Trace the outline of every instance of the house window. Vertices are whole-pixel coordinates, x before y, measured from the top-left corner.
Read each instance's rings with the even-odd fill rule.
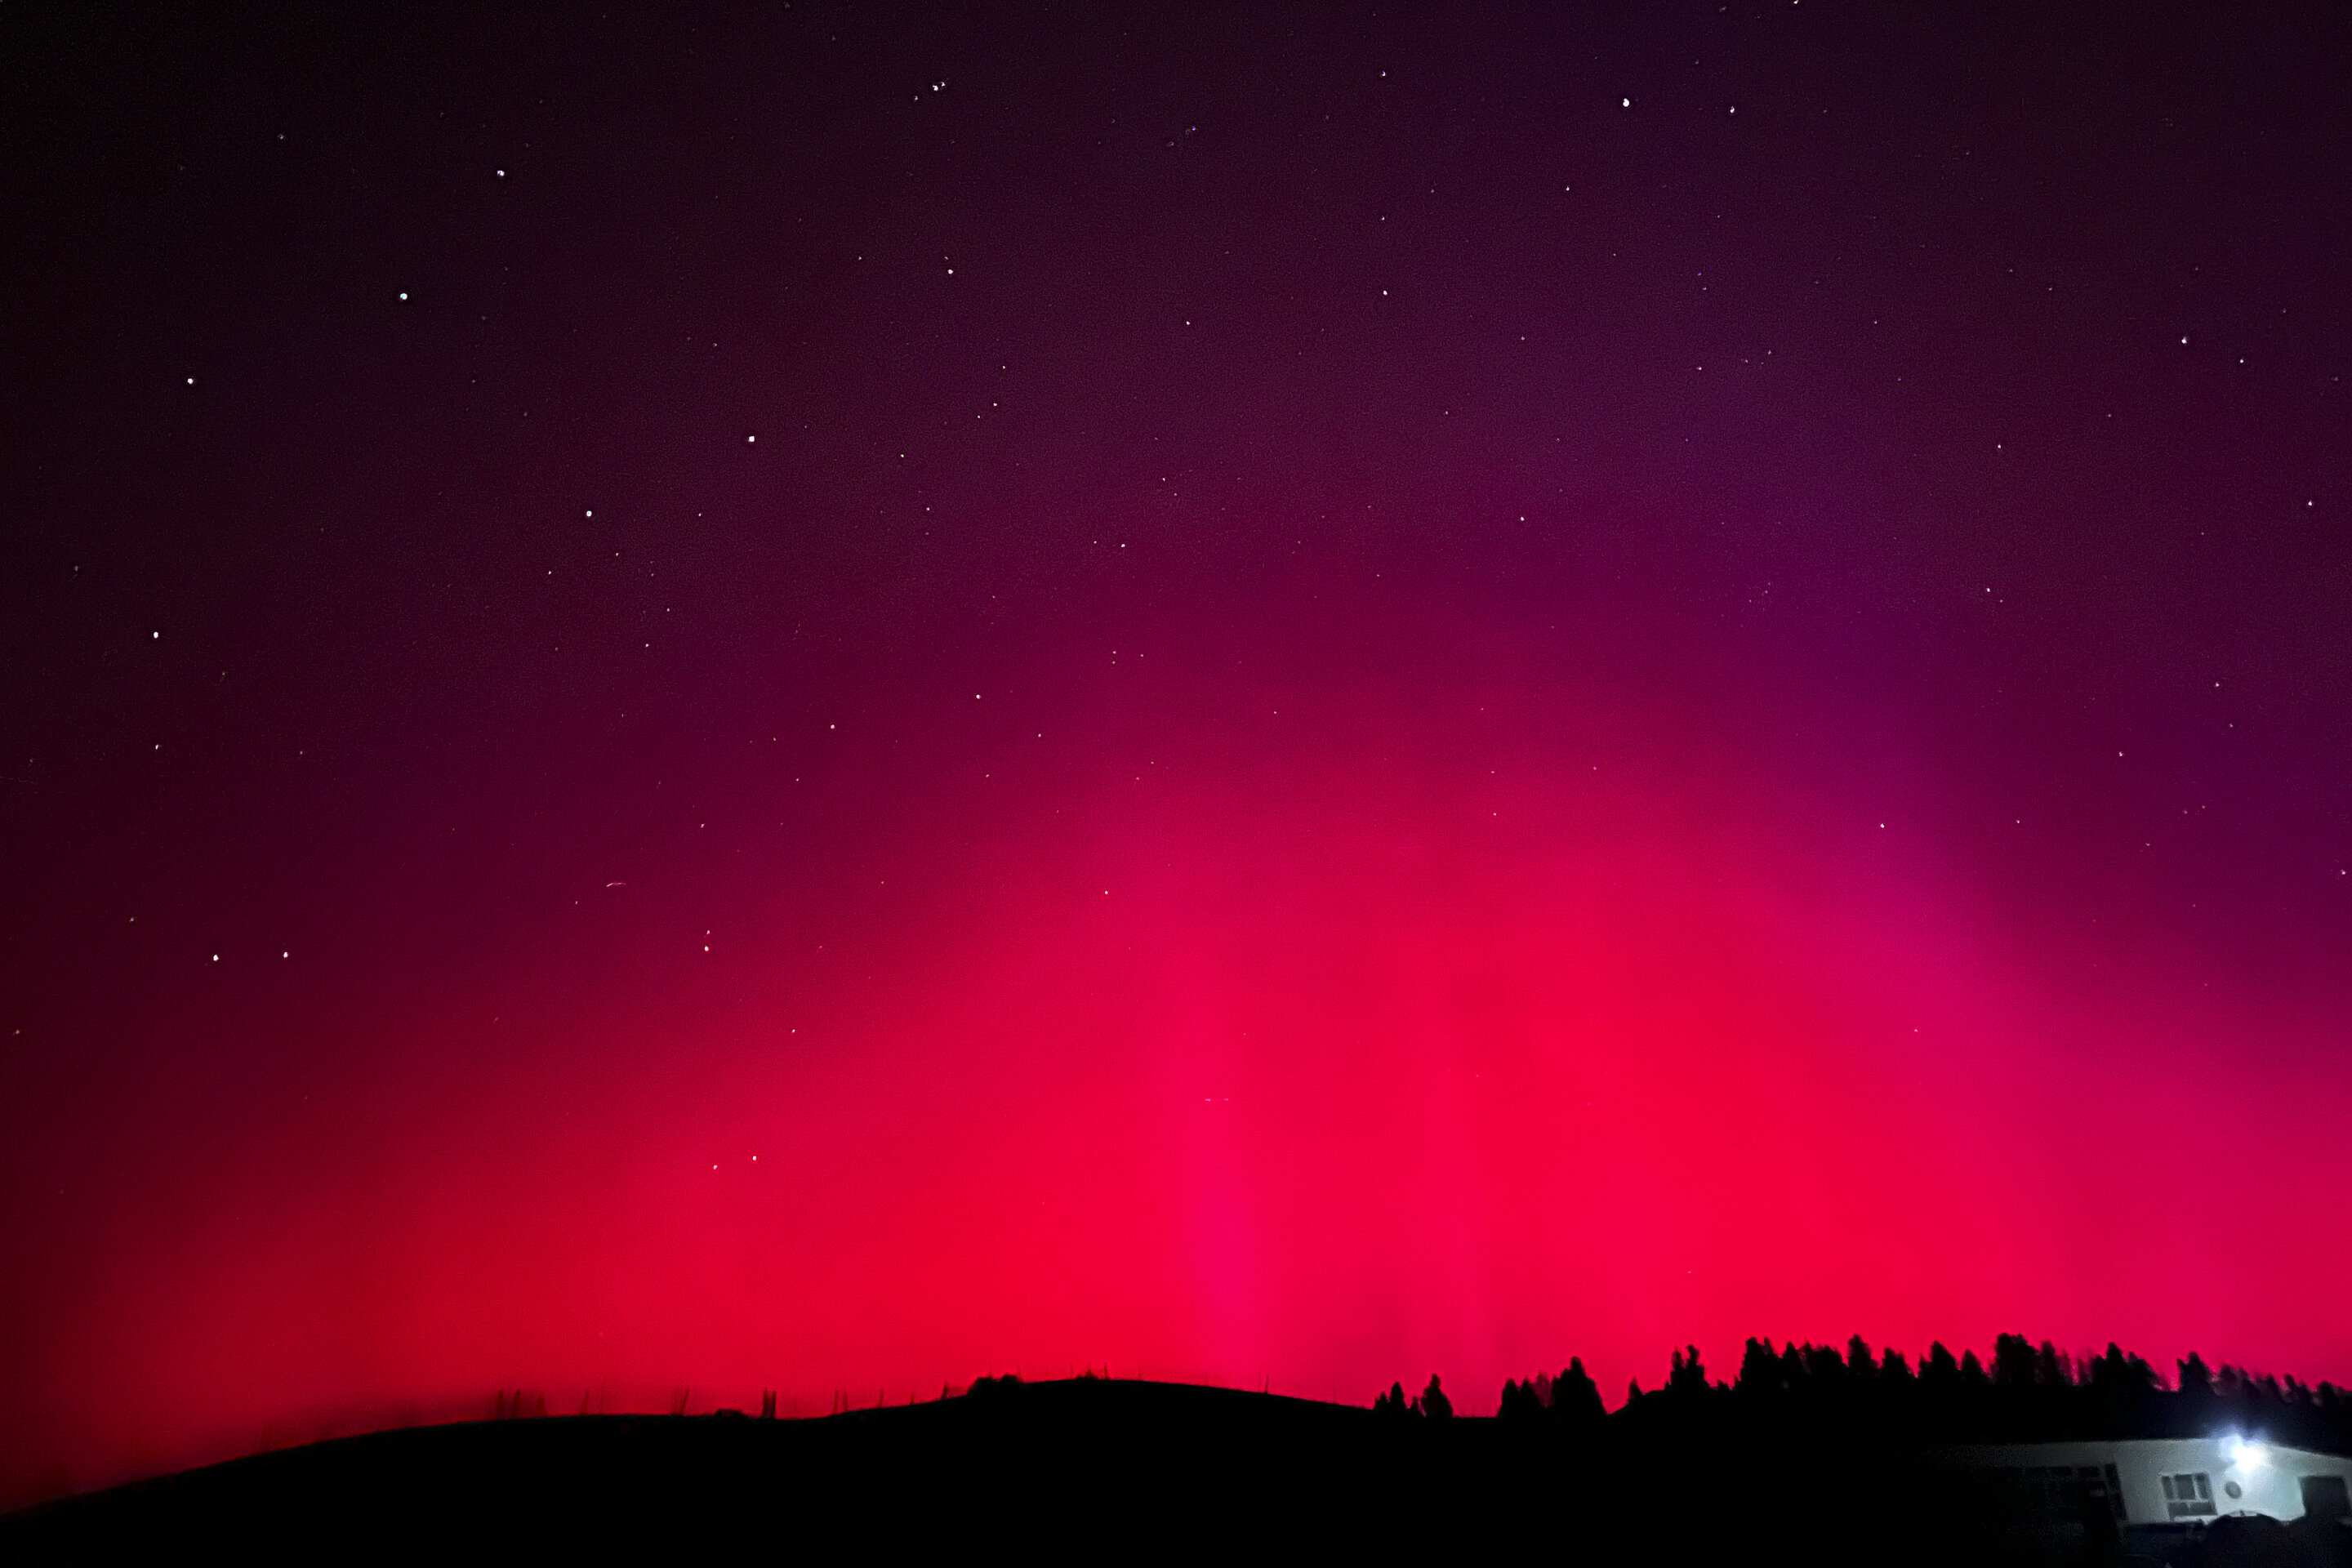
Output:
[[[2024,1498],[2028,1507],[2041,1512],[2055,1514],[2072,1511],[2079,1500],[2077,1496],[2070,1495],[2075,1491],[2074,1471],[2071,1466],[2034,1467],[2024,1470]]]
[[[2217,1513],[2208,1472],[2165,1475],[2161,1479],[2168,1517],[2174,1519],[2200,1516],[2212,1516]]]
[[[2112,1512],[2119,1519],[2125,1517],[2115,1466],[2059,1466],[2005,1468],[1997,1472],[1997,1486],[2011,1506],[2031,1512],[2061,1517],[2083,1517],[2087,1511]]]
[[[2329,1520],[2342,1520],[2352,1516],[2352,1489],[2348,1489],[2346,1479],[2339,1476],[2302,1476],[2300,1484],[2305,1513],[2308,1516]]]

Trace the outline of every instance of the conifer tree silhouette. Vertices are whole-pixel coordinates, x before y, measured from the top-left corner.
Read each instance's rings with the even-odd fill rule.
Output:
[[[2111,1341],[2105,1353],[2093,1359],[2086,1367],[2091,1403],[2099,1428],[2107,1435],[2119,1436],[2147,1427],[2158,1385],[2154,1369],[2138,1356],[2127,1354]]]
[[[1671,1352],[1670,1371],[1664,1393],[1679,1398],[1703,1397],[1711,1390],[1696,1345],[1686,1345],[1684,1349]]]
[[[1606,1417],[1606,1407],[1596,1384],[1584,1368],[1580,1358],[1572,1357],[1568,1367],[1551,1381],[1551,1411],[1555,1418],[1578,1426],[1596,1426]]]
[[[2037,1359],[2031,1342],[2020,1334],[2001,1333],[1996,1336],[1991,1375],[1995,1387],[2006,1390],[2030,1388],[2037,1380]]]
[[[1780,1359],[1769,1340],[1751,1337],[1747,1340],[1735,1383],[1736,1392],[1749,1400],[1775,1399],[1787,1391]]]
[[[1843,1394],[1846,1381],[1847,1367],[1838,1350],[1832,1346],[1817,1346],[1808,1343],[1802,1349],[1801,1355],[1807,1381],[1816,1397],[1834,1398]]]
[[[2324,1452],[2352,1453],[2352,1395],[2336,1385],[2224,1363],[2213,1371],[2194,1352],[2180,1361],[2178,1393],[2147,1361],[2115,1343],[2079,1358],[2018,1333],[1997,1337],[1990,1369],[1973,1350],[1958,1356],[1937,1341],[1914,1363],[1892,1348],[1877,1352],[1858,1334],[1838,1346],[1748,1339],[1733,1384],[1711,1384],[1696,1346],[1673,1349],[1664,1390],[1645,1394],[1638,1379],[1628,1382],[1625,1405],[1612,1416],[1579,1360],[1554,1378],[1506,1381],[1498,1413],[1524,1430],[1529,1424],[1616,1425],[1636,1433],[1729,1433],[1909,1446],[2197,1436],[2234,1430]],[[1436,1379],[1428,1394],[1411,1402],[1410,1413],[1433,1415]],[[1394,1384],[1381,1407],[1402,1407],[1402,1388]]]
[[[1546,1407],[1534,1378],[1523,1383],[1507,1379],[1503,1386],[1497,1415],[1500,1419],[1516,1421],[1541,1419],[1546,1414]]]
[[[1948,1348],[1939,1341],[1933,1342],[1920,1368],[1920,1382],[1924,1391],[1939,1399],[1948,1399],[1957,1394],[1961,1384],[1961,1371],[1958,1363]]]
[[[1433,1419],[1447,1419],[1453,1416],[1454,1411],[1450,1399],[1444,1392],[1438,1375],[1433,1373],[1423,1392],[1414,1402],[1414,1408],[1425,1417]]]

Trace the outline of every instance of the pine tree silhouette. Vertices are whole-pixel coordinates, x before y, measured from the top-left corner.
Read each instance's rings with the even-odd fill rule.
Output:
[[[1578,1426],[1595,1426],[1604,1420],[1607,1413],[1604,1402],[1596,1384],[1584,1368],[1580,1358],[1572,1357],[1568,1367],[1552,1380],[1550,1407],[1555,1419]]]
[[[1802,1349],[1801,1353],[1807,1382],[1817,1397],[1833,1400],[1843,1395],[1845,1387],[1847,1369],[1844,1360],[1834,1346],[1817,1346],[1808,1343]]]
[[[2030,1387],[2036,1382],[2037,1360],[2032,1343],[2020,1334],[2001,1333],[1996,1336],[1991,1373],[1992,1382],[1997,1388],[2013,1390]]]
[[[1684,1349],[1671,1352],[1670,1372],[1664,1392],[1671,1396],[1686,1399],[1705,1396],[1711,1390],[1696,1345],[1686,1345]]]
[[[1523,1383],[1506,1379],[1497,1412],[1498,1418],[1510,1421],[1540,1420],[1547,1415],[1545,1403],[1534,1378]]]
[[[1751,1337],[1747,1340],[1734,1387],[1740,1395],[1752,1401],[1776,1399],[1787,1391],[1780,1356],[1769,1340]]]
[[[1849,1339],[1845,1359],[1845,1368],[1849,1382],[1860,1390],[1871,1390],[1876,1384],[1878,1368],[1870,1347],[1858,1332]]]
[[[1630,1435],[1740,1433],[1752,1439],[1849,1442],[1905,1446],[2207,1436],[2217,1431],[2261,1432],[2273,1441],[2324,1452],[2352,1453],[2352,1395],[2335,1385],[2225,1363],[2211,1372],[2195,1353],[2180,1360],[2178,1393],[2146,1361],[2114,1343],[2077,1360],[2048,1342],[2004,1333],[1996,1339],[1990,1370],[1972,1350],[1956,1356],[1942,1342],[1932,1343],[1916,1366],[1894,1349],[1876,1352],[1858,1334],[1838,1346],[1747,1340],[1735,1384],[1711,1384],[1696,1346],[1674,1349],[1664,1390],[1645,1395],[1638,1379],[1628,1383],[1625,1405],[1610,1415],[1579,1360],[1558,1376],[1505,1383],[1499,1411],[1515,1427],[1618,1425]],[[1412,1410],[1427,1414],[1429,1399],[1412,1400]],[[1382,1404],[1403,1399],[1394,1388]]]

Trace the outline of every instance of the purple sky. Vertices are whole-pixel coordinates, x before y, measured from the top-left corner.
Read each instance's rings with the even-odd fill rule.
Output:
[[[1954,16],[1787,0],[1776,5],[936,15],[862,7],[128,11],[13,4],[0,21],[0,437],[9,541],[0,623],[0,1500],[539,1388],[555,1409],[924,1393],[986,1371],[1105,1365],[1354,1400],[1436,1369],[1479,1411],[1502,1379],[1583,1356],[1612,1393],[1686,1341],[1727,1368],[1747,1333],[1981,1346],[1998,1331],[2352,1378],[2343,1130],[2352,1101],[2352,719],[2347,51],[2327,8]]]

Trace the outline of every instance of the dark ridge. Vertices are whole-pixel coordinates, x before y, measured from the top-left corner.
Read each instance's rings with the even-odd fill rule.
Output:
[[[1695,1348],[1674,1353],[1664,1385],[1609,1410],[1581,1364],[1505,1385],[1498,1417],[1460,1417],[1435,1375],[1415,1395],[1395,1384],[1368,1409],[1242,1390],[1093,1377],[1040,1383],[983,1377],[961,1396],[793,1421],[740,1414],[545,1416],[545,1401],[500,1393],[496,1420],[388,1431],[269,1453],[74,1498],[0,1519],[0,1564],[99,1563],[226,1554],[245,1562],[539,1559],[616,1563],[715,1553],[757,1560],[815,1551],[966,1550],[996,1537],[1033,1555],[1129,1555],[1165,1550],[1534,1554],[1558,1562],[2119,1564],[2128,1560],[2112,1534],[2072,1534],[2057,1552],[2024,1557],[1991,1546],[1968,1495],[1917,1456],[1958,1444],[2252,1433],[2298,1446],[2352,1454],[2352,1405],[2339,1391],[2181,1361],[2177,1388],[2116,1346],[2080,1361],[2003,1334],[1989,1365],[1936,1344],[1915,1369],[1896,1352],[1749,1340],[1734,1383],[1711,1381]],[[2179,1565],[2336,1561],[2292,1542],[2253,1541],[2262,1521],[2220,1530]]]
[[[244,1563],[530,1559],[609,1562],[719,1555],[761,1561],[805,1552],[999,1548],[1049,1555],[1129,1556],[1162,1551],[1465,1552],[1536,1546],[1554,1561],[1735,1562],[1795,1543],[1813,1561],[1962,1563],[1921,1520],[1915,1482],[1879,1456],[1832,1443],[1802,1453],[1717,1436],[1527,1430],[1489,1418],[1391,1421],[1365,1409],[1227,1389],[1084,1378],[1063,1382],[988,1384],[960,1398],[804,1420],[642,1415],[510,1419],[386,1432],[270,1453],[54,1503],[0,1521],[0,1563],[87,1563],[226,1556]],[[1822,1477],[1836,1477],[1839,1507],[1791,1515],[1792,1500],[1818,1496]]]

